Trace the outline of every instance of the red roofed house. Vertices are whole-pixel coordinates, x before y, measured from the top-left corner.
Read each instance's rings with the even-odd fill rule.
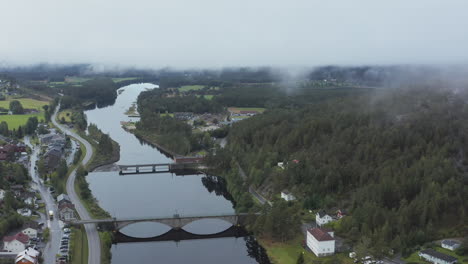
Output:
[[[8,236],[4,237],[3,241],[4,243],[4,250],[9,252],[18,253],[25,250],[27,243],[28,245],[29,240],[29,236],[20,232],[13,236]]]
[[[335,242],[334,235],[333,231],[326,230],[321,228],[315,228],[307,230],[307,245],[317,257],[332,255],[335,253]]]

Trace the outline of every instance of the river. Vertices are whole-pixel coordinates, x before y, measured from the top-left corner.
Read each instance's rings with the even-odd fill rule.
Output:
[[[170,173],[129,175],[120,176],[117,170],[106,172],[91,172],[87,178],[93,194],[97,199],[101,207],[117,218],[128,217],[167,217],[176,214],[183,215],[203,215],[226,214],[234,213],[233,204],[222,195],[218,195],[210,187],[211,193],[205,185],[217,178],[209,178],[204,175],[196,175],[176,176]],[[212,264],[267,263],[258,259],[265,259],[265,255],[257,256],[262,249],[257,247],[252,237],[246,238],[227,238],[196,240],[189,240],[177,242],[160,242],[126,243],[112,245],[112,264],[145,263],[157,263],[184,264],[189,263]],[[104,132],[109,134],[111,138],[120,144],[120,154],[121,158],[118,164],[134,164],[171,162],[172,160],[153,147],[142,142],[133,135],[121,128],[120,122],[135,119],[127,117],[124,113],[144,90],[156,88],[154,84],[132,84],[119,89],[119,94],[115,103],[111,106],[85,111],[89,123],[94,123]],[[124,234],[135,237],[153,237],[168,231],[169,227],[155,223],[141,223],[131,225],[121,230]],[[200,220],[187,225],[184,229],[190,232],[199,234],[216,233],[226,229],[231,225],[219,220]]]

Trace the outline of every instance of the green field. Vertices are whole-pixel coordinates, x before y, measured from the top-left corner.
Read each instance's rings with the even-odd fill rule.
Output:
[[[71,247],[72,258],[71,263],[73,264],[77,264],[86,263],[88,258],[88,246],[87,237],[85,231],[83,227],[79,227],[81,228],[73,228],[73,233]]]
[[[172,113],[160,113],[160,116],[163,117],[165,116],[174,117],[174,114]]]
[[[66,109],[67,110],[60,111],[58,114],[58,120],[61,121],[63,117],[65,120],[65,122],[69,123],[71,122],[72,110]]]
[[[455,253],[455,252],[439,247],[434,247],[433,249],[437,251],[454,257],[458,259],[458,263],[468,263],[468,256],[460,256]],[[420,251],[417,251],[410,255],[408,258],[404,259],[406,262],[421,263],[425,263],[423,264],[429,263],[419,258],[418,253]]]
[[[204,88],[206,86],[202,85],[185,85],[180,87],[177,89],[181,92],[185,92],[193,90],[200,90]]]
[[[35,114],[15,115],[0,115],[0,122],[4,121],[8,123],[8,126],[10,130],[14,128],[16,129],[20,126],[21,126],[25,125],[29,117],[33,117],[35,116],[37,117],[39,121],[44,120],[44,114],[42,113],[37,113]]]
[[[138,79],[135,77],[127,77],[125,78],[112,78],[112,80],[116,83],[122,82],[125,81],[134,80]]]
[[[41,101],[29,98],[21,98],[19,99],[12,99],[4,100],[0,101],[0,107],[2,107],[8,109],[9,109],[9,107],[10,101],[15,100],[17,100],[22,104],[23,108],[28,109],[35,109],[43,111],[42,106],[47,105],[50,103],[46,101]]]

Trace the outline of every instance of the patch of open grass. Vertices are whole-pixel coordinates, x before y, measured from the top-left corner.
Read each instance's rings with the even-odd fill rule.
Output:
[[[134,77],[126,77],[124,78],[112,78],[112,80],[116,83],[122,82],[125,81],[134,80],[138,78]]]
[[[29,98],[10,99],[9,97],[9,99],[0,101],[0,107],[2,107],[6,109],[9,109],[9,105],[11,101],[16,100],[20,102],[24,109],[34,109],[42,111],[42,106],[47,105],[50,103],[47,101],[42,101]]]
[[[66,109],[67,110],[63,110],[58,113],[58,120],[61,121],[62,119],[62,117],[65,121],[65,122],[69,123],[71,122],[71,118],[73,113],[72,114],[72,110]]]
[[[181,92],[185,92],[193,90],[200,90],[204,88],[206,86],[202,85],[185,85],[180,87],[177,89]]]
[[[229,107],[228,110],[231,111],[256,111],[262,113],[265,111],[265,108],[251,107]]]
[[[87,263],[88,259],[88,243],[86,233],[83,226],[80,226],[80,228],[73,228],[73,233],[71,245],[71,263],[74,264],[78,264]]]
[[[43,113],[36,113],[34,114],[14,115],[0,115],[0,122],[4,121],[8,123],[8,126],[10,130],[14,128],[14,129],[18,129],[19,126],[22,126],[26,124],[29,117],[34,117],[35,115],[38,119],[40,121],[45,119]]]

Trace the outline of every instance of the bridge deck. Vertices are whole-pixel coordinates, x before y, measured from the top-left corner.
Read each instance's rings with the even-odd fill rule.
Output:
[[[196,216],[197,215],[191,216],[183,216],[161,217],[152,217],[130,218],[117,218],[97,219],[93,219],[75,220],[69,222],[75,225],[85,224],[102,223],[125,222],[136,221],[134,222],[154,221],[158,221],[178,219],[182,220],[187,219],[212,219],[229,217],[244,216],[251,215],[253,214],[242,213],[238,214],[232,214],[218,215]],[[257,215],[260,213],[257,213],[253,215]]]

